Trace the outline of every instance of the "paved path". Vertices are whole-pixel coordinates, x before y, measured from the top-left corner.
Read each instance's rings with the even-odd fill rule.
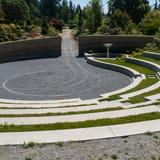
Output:
[[[67,141],[79,141],[86,140],[101,139],[115,137],[125,136],[139,134],[149,132],[153,132],[160,131],[160,120],[155,120],[151,121],[142,122],[126,124],[119,125],[115,125],[102,127],[86,128],[78,129],[62,130],[54,131],[26,132],[6,133],[0,133],[0,145],[4,145],[8,144],[13,145],[18,144],[22,144],[25,142],[27,142],[49,143]]]
[[[124,87],[130,84],[131,82],[130,78],[120,73],[103,69],[98,68],[90,65],[85,62],[84,58],[75,58],[78,54],[77,44],[72,38],[70,30],[64,30],[64,33],[62,35],[62,56],[58,58],[44,59],[32,60],[24,61],[9,63],[0,64],[0,99],[5,99],[38,100],[51,100],[63,98],[77,98],[86,99],[97,98],[101,94],[113,91]]]

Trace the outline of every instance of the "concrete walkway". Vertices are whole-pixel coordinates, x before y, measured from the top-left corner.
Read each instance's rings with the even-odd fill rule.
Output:
[[[55,116],[37,117],[24,117],[6,118],[0,118],[0,124],[8,124],[21,125],[25,125],[42,124],[51,124],[67,122],[77,122],[90,120],[94,120],[110,118],[116,118],[129,116],[134,115],[149,113],[156,112],[160,112],[160,108],[156,106],[148,106],[146,107],[142,107],[130,109],[114,111],[106,112],[101,112],[85,114],[71,115],[59,116]]]
[[[79,129],[61,130],[53,131],[49,131],[29,132],[25,132],[5,133],[0,133],[0,145],[11,145],[22,144],[25,142],[49,143],[59,142],[72,141],[83,141],[87,140],[100,139],[117,137],[133,135],[140,134],[148,132],[153,132],[160,131],[160,120],[152,120],[154,121],[149,121],[134,123],[118,125],[107,126],[103,127],[85,128]]]

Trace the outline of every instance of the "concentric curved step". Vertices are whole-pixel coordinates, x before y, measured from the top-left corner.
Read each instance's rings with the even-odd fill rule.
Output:
[[[125,116],[136,115],[140,114],[156,112],[160,112],[160,108],[156,106],[147,106],[149,107],[144,107],[129,109],[117,111],[104,112],[98,113],[94,113],[75,115],[57,116],[37,117],[28,117],[10,118],[0,118],[0,124],[5,124],[12,125],[10,124],[19,125],[25,125],[42,124],[51,124],[67,122],[78,122],[90,120],[94,120],[110,118],[125,117]]]

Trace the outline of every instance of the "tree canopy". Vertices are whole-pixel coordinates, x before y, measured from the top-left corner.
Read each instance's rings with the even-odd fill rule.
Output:
[[[2,8],[4,12],[5,18],[9,21],[16,22],[23,21],[28,17],[29,13],[29,9],[27,3],[26,4],[25,0],[1,0]]]
[[[129,14],[129,15],[135,23],[139,23],[141,20],[150,9],[149,1],[147,0],[110,0],[108,1],[109,11],[109,15],[113,14],[115,10],[119,10],[118,9]]]

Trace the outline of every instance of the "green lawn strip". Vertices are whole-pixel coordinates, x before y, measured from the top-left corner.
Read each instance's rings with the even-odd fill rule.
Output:
[[[135,57],[135,58],[148,61],[156,64],[160,65],[160,60],[154,58],[146,57],[142,55],[143,56],[139,56]]]
[[[59,113],[53,113],[37,114],[0,114],[1,119],[3,117],[36,117],[51,116],[55,116],[70,115],[82,114],[93,113],[103,112],[112,111],[121,110],[124,108],[120,107],[114,107],[116,108],[112,108],[98,109],[86,111],[73,112]]]
[[[135,64],[128,62],[125,60],[120,59],[116,60],[110,59],[96,59],[103,62],[105,62],[115,64],[127,67],[133,69],[142,74],[154,74],[154,75],[157,73],[148,68],[141,66],[137,64]]]
[[[160,88],[158,88],[156,89],[151,91],[137,96],[133,97],[130,98],[128,102],[133,103],[133,104],[140,103],[145,101],[145,98],[144,97],[150,96],[160,93]]]
[[[131,93],[136,91],[141,90],[150,86],[158,82],[159,81],[158,78],[148,78],[146,79],[141,81],[140,84],[135,87],[134,88],[122,93],[121,92],[121,96],[123,94]]]
[[[118,94],[110,96],[107,98],[103,98],[98,101],[102,102],[107,100],[108,101],[112,101],[121,99],[122,98],[118,96],[120,95]]]
[[[149,113],[136,115],[123,117],[118,118],[114,118],[110,119],[110,118],[107,119],[91,120],[83,122],[63,123],[50,124],[28,125],[10,125],[4,124],[6,125],[0,125],[0,132],[18,132],[33,131],[56,130],[69,129],[82,128],[95,127],[102,126],[113,125],[129,123],[146,121],[151,120],[160,119],[160,113],[158,112],[152,112],[154,113]]]
[[[117,100],[121,99],[120,96],[121,95],[134,92],[140,90],[141,90],[150,86],[158,82],[158,78],[148,78],[146,79],[141,81],[139,85],[138,85],[132,89],[129,90],[125,92],[119,93],[121,94],[116,94],[100,100],[98,101],[106,101],[106,100],[110,101]],[[141,73],[142,74],[155,74],[153,75],[157,74],[153,71],[147,68],[139,66],[139,65],[132,64],[128,62],[127,62],[124,60],[115,60],[97,59],[103,62],[107,62],[120,65],[130,68],[131,68]]]

